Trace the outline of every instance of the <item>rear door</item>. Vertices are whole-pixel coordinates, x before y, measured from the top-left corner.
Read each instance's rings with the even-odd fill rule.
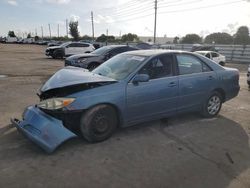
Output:
[[[215,81],[216,81],[216,73],[207,65],[198,58],[196,56],[189,54],[176,54],[176,58],[178,66],[179,74],[179,95],[180,97],[178,101],[178,111],[190,111],[190,110],[199,108],[206,98],[209,93],[212,89]]]
[[[77,43],[70,43],[69,45],[65,47],[65,55],[68,56],[75,54],[76,54],[77,47]]]
[[[90,49],[90,45],[89,44],[79,43],[77,45],[77,52],[75,53],[79,54],[87,52],[91,52],[93,50]]]
[[[175,74],[174,62],[173,55],[169,54],[165,55],[162,55],[154,58],[145,65],[137,74],[147,74],[150,76],[150,80],[147,82],[141,82],[136,84],[129,82],[127,86],[127,108],[128,122],[140,122],[140,121],[168,115],[176,112],[176,106],[178,98],[178,78]]]

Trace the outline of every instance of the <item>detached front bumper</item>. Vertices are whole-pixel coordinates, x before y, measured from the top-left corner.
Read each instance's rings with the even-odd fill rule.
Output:
[[[38,108],[34,106],[29,106],[25,111],[23,115],[23,119],[24,120],[20,121],[17,119],[11,119],[11,121],[21,133],[22,133],[29,139],[38,145],[48,153],[52,153],[57,147],[67,140],[74,137],[78,137],[75,134],[63,126],[62,121],[59,120],[45,113]]]

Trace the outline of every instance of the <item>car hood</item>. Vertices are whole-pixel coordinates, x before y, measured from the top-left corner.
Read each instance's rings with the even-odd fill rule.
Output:
[[[80,54],[69,56],[71,57],[66,58],[66,60],[74,60],[82,58],[87,58],[96,57],[100,55],[89,53],[83,53],[85,54]]]
[[[86,69],[74,67],[69,66],[58,71],[40,88],[40,91],[43,92],[53,89],[76,85],[83,84],[92,83],[117,82],[114,79],[96,74],[90,72]]]

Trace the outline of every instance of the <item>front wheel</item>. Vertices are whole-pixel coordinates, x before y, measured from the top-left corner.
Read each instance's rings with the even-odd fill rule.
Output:
[[[204,117],[211,118],[216,116],[219,112],[221,108],[222,104],[222,98],[220,94],[221,93],[219,93],[215,91],[215,92],[212,93],[206,101],[203,106],[203,109],[202,114]]]
[[[83,115],[81,119],[80,126],[81,131],[84,138],[90,142],[99,142],[108,139],[112,134],[116,128],[118,123],[117,115],[115,109],[112,107],[108,105],[99,105],[90,109],[85,113]]]
[[[218,63],[222,66],[225,66],[225,62],[220,62]]]

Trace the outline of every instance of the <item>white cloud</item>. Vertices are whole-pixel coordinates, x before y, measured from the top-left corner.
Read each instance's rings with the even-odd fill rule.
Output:
[[[79,20],[81,18],[79,16],[75,15],[72,14],[70,17],[70,21],[74,21],[74,22]]]
[[[99,14],[95,17],[94,15],[94,23],[98,23],[96,24],[103,23],[113,23],[116,21],[110,16],[104,16]],[[92,20],[88,19],[85,21],[92,22],[90,21]]]
[[[70,3],[71,0],[45,0],[49,3],[60,4],[66,4]]]
[[[17,1],[13,0],[8,0],[7,3],[13,6],[17,6],[18,5]]]

